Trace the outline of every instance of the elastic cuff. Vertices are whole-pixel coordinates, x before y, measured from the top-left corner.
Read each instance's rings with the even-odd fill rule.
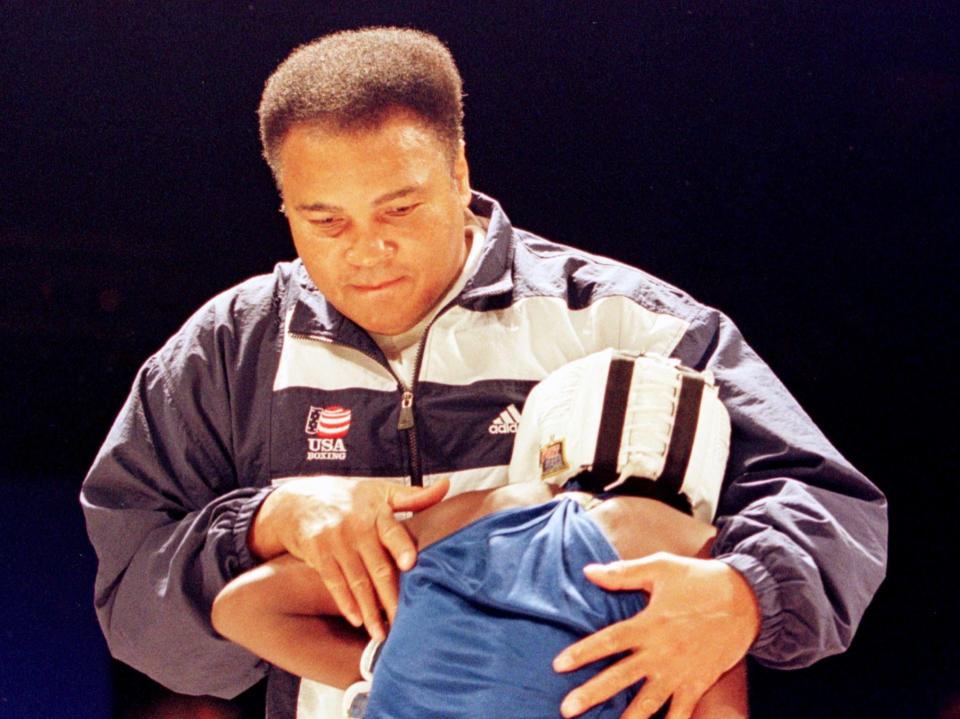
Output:
[[[752,556],[740,553],[730,553],[717,556],[713,558],[724,562],[740,573],[751,587],[759,605],[761,617],[761,626],[759,634],[750,649],[750,653],[764,654],[764,650],[774,642],[783,621],[783,607],[780,599],[778,583],[762,563]]]
[[[276,487],[271,485],[261,488],[254,494],[245,499],[241,504],[236,513],[232,530],[234,549],[238,565],[238,574],[248,570],[262,562],[250,552],[248,544],[248,536],[254,517],[265,499]]]

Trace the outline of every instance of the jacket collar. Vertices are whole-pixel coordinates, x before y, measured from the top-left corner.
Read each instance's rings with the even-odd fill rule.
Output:
[[[476,271],[466,284],[458,300],[462,302],[481,298],[513,293],[513,281],[514,232],[509,220],[497,201],[483,194],[474,192],[470,207],[474,214],[487,221],[485,244]]]
[[[513,277],[514,233],[509,220],[495,199],[474,191],[470,207],[476,216],[487,223],[486,238],[476,272],[467,282],[456,301],[461,304],[483,303],[493,297],[512,293]],[[293,278],[297,292],[289,327],[290,333],[348,345],[377,354],[379,350],[364,330],[341,314],[320,292],[310,279],[300,259],[295,262]]]

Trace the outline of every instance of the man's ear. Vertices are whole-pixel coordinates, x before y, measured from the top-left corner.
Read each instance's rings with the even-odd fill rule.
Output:
[[[464,207],[468,206],[471,200],[471,191],[469,179],[469,169],[465,154],[465,143],[461,140],[459,144],[453,167],[453,176],[458,194]]]

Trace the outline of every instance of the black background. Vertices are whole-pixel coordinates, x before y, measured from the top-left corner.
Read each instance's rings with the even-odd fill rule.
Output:
[[[956,305],[960,88],[960,15],[954,2],[678,3],[104,2],[6,2],[0,5],[0,246],[2,250],[0,486],[7,510],[0,522],[4,622],[0,644],[0,716],[108,716],[110,666],[90,608],[93,561],[75,501],[80,481],[142,361],[207,297],[293,254],[269,172],[259,156],[255,111],[264,80],[294,46],[333,29],[369,24],[404,24],[433,31],[449,44],[465,77],[467,147],[474,187],[498,197],[515,225],[641,266],[728,313],[843,453],[875,480],[890,498],[890,571],[849,652],[794,673],[753,670],[754,713],[760,717],[933,717],[958,700],[956,482]]]

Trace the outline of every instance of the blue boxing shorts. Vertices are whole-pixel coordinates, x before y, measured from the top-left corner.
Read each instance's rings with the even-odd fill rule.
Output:
[[[375,668],[365,719],[422,719],[426,717],[556,719],[563,696],[616,660],[607,659],[567,674],[554,673],[550,662],[568,645],[613,623],[631,617],[645,607],[646,595],[641,592],[607,592],[588,581],[581,570],[586,564],[614,562],[620,557],[597,525],[575,500],[561,497],[542,505],[505,510],[483,517],[421,551],[416,566],[401,576],[399,609]],[[641,685],[642,681],[582,715],[586,719],[620,717]]]

